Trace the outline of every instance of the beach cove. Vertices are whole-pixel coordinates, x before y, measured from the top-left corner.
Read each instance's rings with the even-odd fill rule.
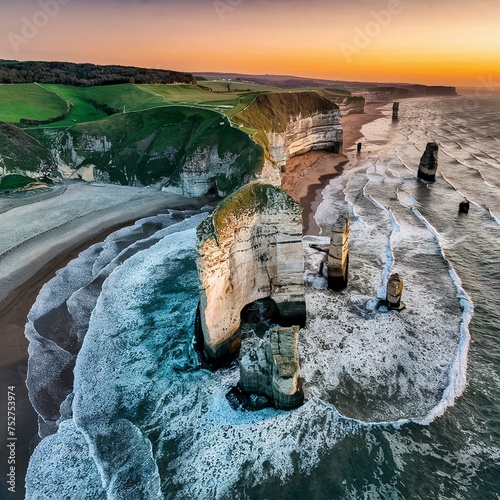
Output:
[[[369,399],[379,416],[390,415],[398,423],[376,424],[372,420],[381,421],[373,414],[364,416],[365,425],[343,415],[360,414],[366,405],[356,388],[360,371],[376,377],[376,372],[371,374],[356,353],[371,352],[373,361],[367,366],[378,370],[377,364],[391,361],[383,359],[387,352],[377,350],[380,340],[376,329],[368,332],[364,341],[362,335],[366,321],[375,311],[376,304],[368,299],[379,296],[380,271],[385,276],[395,263],[405,269],[405,276],[409,276],[409,309],[415,311],[425,305],[425,294],[439,283],[440,308],[436,312],[448,314],[460,321],[457,298],[463,285],[470,290],[470,283],[450,280],[449,270],[454,268],[463,280],[459,257],[454,255],[450,242],[451,234],[444,232],[445,224],[465,224],[467,220],[439,221],[434,213],[443,213],[425,199],[430,194],[413,181],[412,169],[418,161],[425,135],[416,141],[414,148],[402,148],[397,136],[386,140],[396,130],[387,117],[366,127],[367,151],[358,158],[353,156],[354,169],[347,171],[325,189],[315,219],[319,227],[327,228],[332,216],[349,211],[359,236],[353,243],[358,255],[367,254],[360,260],[361,268],[353,268],[352,286],[355,291],[334,300],[342,302],[339,317],[328,324],[321,324],[321,306],[314,296],[322,293],[323,284],[317,280],[315,257],[310,255],[308,260],[313,265],[305,272],[311,291],[308,307],[313,313],[314,326],[303,347],[307,359],[318,361],[304,364],[304,375],[308,405],[284,416],[269,411],[252,415],[229,414],[225,406],[224,388],[234,383],[235,370],[223,371],[212,380],[207,374],[185,374],[183,385],[171,378],[171,362],[183,371],[190,366],[191,354],[185,339],[173,336],[166,349],[183,353],[177,361],[171,360],[159,367],[160,372],[174,385],[164,401],[166,407],[153,417],[161,421],[163,447],[188,431],[193,434],[193,441],[177,458],[157,459],[165,481],[174,485],[178,495],[212,495],[216,486],[219,490],[217,497],[228,498],[236,487],[233,479],[217,474],[213,478],[208,475],[211,461],[227,455],[233,458],[219,470],[229,469],[233,474],[244,465],[244,457],[253,457],[254,462],[249,473],[259,481],[246,485],[248,497],[253,498],[278,488],[309,490],[311,473],[328,467],[329,455],[338,465],[328,482],[321,483],[332,494],[342,491],[342,477],[346,477],[353,488],[359,487],[348,468],[344,466],[354,451],[366,460],[365,467],[369,472],[371,462],[369,448],[365,451],[364,447],[374,436],[377,450],[390,458],[383,465],[391,478],[391,457],[397,457],[398,443],[409,433],[418,440],[418,429],[404,417],[413,415],[416,422],[430,424],[432,430],[448,420],[434,419],[446,411],[445,416],[455,411],[454,398],[464,390],[464,363],[467,359],[469,310],[463,305],[464,337],[450,381],[455,380],[438,408],[422,392],[420,401],[412,392],[410,382],[412,370],[421,370],[418,351],[413,350],[407,359],[396,360],[394,366],[399,374],[394,381],[394,389],[408,391],[407,409],[401,414],[398,401],[391,401],[390,394],[382,394],[375,384]],[[108,285],[89,332],[88,342],[81,363],[77,364],[78,398],[73,405],[78,425],[93,434],[84,414],[92,411],[84,395],[93,379],[86,380],[85,360],[90,361],[103,352],[96,342],[98,332],[113,331],[120,326],[111,324],[112,314],[104,308],[106,299],[120,281],[125,280],[124,290],[134,290],[136,277],[126,275],[134,269],[127,265]],[[388,495],[396,491],[405,491],[411,484],[408,478],[404,481],[372,482],[371,490],[355,489],[358,493],[370,491]],[[41,484],[42,474],[50,476],[42,481],[50,490],[50,481],[57,485],[58,472],[47,464],[43,469],[32,469],[32,485]],[[384,327],[386,351],[404,355],[403,344],[391,345],[398,330]],[[332,373],[331,354],[339,349],[343,350],[345,372]],[[285,459],[280,469],[266,471],[265,460],[277,467],[277,452],[292,456],[300,452],[299,463]],[[198,456],[196,469],[199,476],[189,487],[188,477],[192,479],[192,469],[186,470],[185,454],[194,455]],[[442,345],[439,331],[460,333],[459,323],[451,330],[434,325],[434,333],[424,342],[434,341]],[[417,339],[426,326],[412,320],[407,334]],[[459,199],[459,195],[440,187],[436,193],[442,201]],[[438,385],[451,373],[446,365],[435,367]],[[147,277],[149,265],[157,266],[149,260],[136,259],[134,264]],[[191,246],[192,233],[179,232],[177,244]],[[154,319],[168,329],[173,327],[167,311]],[[60,438],[77,436],[68,419]],[[426,275],[419,272],[428,269],[431,264],[432,271],[420,292],[414,288]],[[417,117],[420,112],[417,101],[409,101],[407,113]],[[115,370],[126,370],[119,359],[110,356],[107,362],[115,365]],[[344,400],[335,389],[340,377],[346,389]],[[221,433],[223,428],[241,444],[241,449],[236,448],[232,439],[227,440]],[[152,475],[146,482],[148,491],[159,480]],[[165,240],[164,250],[174,261],[175,245],[170,251]],[[40,448],[37,460],[49,460],[46,452]],[[307,254],[308,243],[317,237],[312,235],[306,238],[304,247]],[[396,225],[387,216],[387,206],[392,211]],[[445,177],[456,175],[443,165]],[[393,206],[395,193],[402,208]],[[188,305],[196,296],[189,296],[183,301]],[[140,388],[139,382],[131,379],[132,387]],[[299,448],[294,436],[303,436]],[[194,270],[190,267],[186,271],[192,280]],[[370,262],[376,263],[380,259],[381,269],[376,265],[370,268]],[[306,434],[302,423],[307,420],[309,424]],[[436,485],[430,484],[427,491],[435,491]],[[420,261],[423,255],[432,255],[432,264],[428,257]],[[431,309],[421,317],[433,315],[431,303]],[[370,128],[376,124],[375,134],[370,134]],[[261,436],[248,442],[249,435]],[[104,465],[108,458],[100,452]],[[365,343],[371,339],[374,343],[371,347]],[[424,378],[415,387],[423,387]],[[341,414],[330,405],[333,401]],[[362,323],[357,324],[359,316],[364,318]],[[409,216],[418,212],[421,218]],[[448,449],[459,444],[446,444]],[[201,413],[195,411],[201,403]],[[371,241],[370,248],[366,247],[366,241]],[[439,254],[445,252],[447,261]],[[352,329],[350,335],[341,334]],[[271,434],[276,441],[269,442]],[[122,295],[117,304],[126,298]],[[299,487],[294,478],[301,481]],[[447,144],[445,150],[451,153]]]

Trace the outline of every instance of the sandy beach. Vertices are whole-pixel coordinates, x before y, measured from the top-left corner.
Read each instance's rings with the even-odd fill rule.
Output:
[[[138,219],[172,210],[182,210],[197,209],[214,201],[214,197],[204,197],[192,199],[163,193],[152,189],[89,185],[82,183],[71,183],[56,187],[50,191],[0,199],[0,319],[0,380],[3,388],[0,394],[0,403],[6,409],[7,387],[15,387],[16,400],[17,466],[19,478],[23,478],[30,454],[30,443],[37,433],[37,416],[29,401],[25,382],[27,370],[28,343],[24,335],[24,329],[28,313],[43,285],[53,277],[55,273],[90,245],[102,241],[110,234],[122,227],[133,224]],[[6,415],[3,411],[0,420],[2,439],[6,431]],[[2,451],[2,463],[0,469],[3,473],[7,463],[5,452]]]
[[[382,105],[378,103],[366,105],[364,114],[353,114],[342,117],[343,129],[343,155],[324,151],[313,151],[290,159],[282,176],[282,187],[291,197],[300,202],[303,210],[303,230],[305,235],[319,235],[319,229],[314,219],[314,214],[322,198],[321,193],[328,181],[340,174],[349,161],[349,155],[355,154],[356,143],[363,137],[361,130],[363,126],[383,116],[382,112],[378,108]]]
[[[51,191],[26,196],[0,199],[0,316],[2,320],[0,326],[0,378],[3,387],[16,386],[16,396],[18,443],[18,476],[23,478],[30,454],[29,443],[37,434],[37,417],[29,401],[25,384],[28,353],[28,343],[24,335],[24,327],[28,313],[42,286],[54,276],[56,272],[92,244],[104,240],[107,235],[141,218],[165,212],[169,209],[183,210],[200,208],[213,201],[213,198],[188,199],[147,189],[107,186],[103,187],[77,183],[57,187]],[[291,159],[283,175],[283,188],[303,206],[304,234],[319,234],[319,230],[313,218],[316,208],[321,201],[321,192],[329,180],[340,173],[349,160],[350,151],[362,137],[362,126],[382,116],[376,105],[367,105],[364,114],[343,116],[344,136],[344,154],[316,151]],[[0,402],[6,402],[6,391],[1,391]],[[3,434],[6,428],[3,414],[0,418]],[[59,218],[48,215],[57,212]],[[2,460],[3,467],[7,460]]]

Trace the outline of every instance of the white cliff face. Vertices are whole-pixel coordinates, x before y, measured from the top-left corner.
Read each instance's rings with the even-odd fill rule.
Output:
[[[365,100],[363,99],[358,99],[346,98],[341,102],[337,102],[342,116],[346,116],[352,114],[364,114]]]
[[[337,109],[326,111],[321,111],[311,116],[305,117],[299,116],[291,120],[285,132],[283,133],[270,132],[266,133],[269,143],[269,150],[272,158],[279,167],[283,167],[289,158],[295,156],[305,153],[312,150],[331,150],[335,152],[341,152],[342,148],[343,132],[341,118],[341,112]]]
[[[303,277],[304,264],[300,206],[279,189],[269,185],[254,183],[242,188],[226,200],[213,216],[199,228],[199,235],[202,240],[199,249],[198,269],[200,286],[200,313],[206,353],[210,358],[215,359],[237,352],[240,344],[239,333],[241,311],[247,304],[268,297],[274,300],[280,313],[285,317],[297,317],[305,314]],[[207,235],[210,231],[209,224],[215,224],[216,230]]]
[[[180,173],[180,184],[169,183],[163,187],[163,191],[175,194],[191,197],[204,196],[212,187],[216,187],[218,196],[225,196],[229,194],[220,180],[221,175],[226,178],[232,176],[232,166],[236,159],[236,155],[232,155],[227,152],[223,157],[219,157],[218,148],[216,145],[204,148],[199,148],[190,156],[186,160]]]
[[[156,180],[152,185],[166,192],[183,196],[194,197],[205,195],[210,189],[215,188],[219,196],[225,196],[239,186],[257,179],[257,174],[243,174],[239,171],[240,167],[235,167],[238,160],[238,155],[227,152],[220,156],[218,143],[210,146],[197,148],[194,152],[183,158],[182,164],[178,166],[175,175],[166,176]],[[113,143],[104,135],[100,136],[84,135],[76,139],[68,131],[56,130],[46,130],[45,135],[50,138],[51,152],[58,166],[59,173],[65,178],[72,178],[78,175],[88,181],[98,180],[106,182],[110,175],[100,166],[91,165],[89,171],[88,162],[90,157],[95,157],[96,153],[104,155],[110,154],[113,148]],[[168,172],[169,165],[175,164],[175,159],[179,154],[179,148],[168,147],[160,151],[149,151],[142,146],[148,145],[144,142],[138,145],[137,151],[141,159],[147,158],[147,163],[163,161]],[[129,184],[137,186],[142,185],[134,175],[123,172]],[[106,167],[112,170],[119,170],[111,155]],[[137,157],[130,161],[137,162]]]

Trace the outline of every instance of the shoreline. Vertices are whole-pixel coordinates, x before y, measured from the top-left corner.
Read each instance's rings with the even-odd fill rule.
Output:
[[[38,417],[29,400],[27,388],[25,382],[27,373],[28,351],[29,342],[24,335],[24,329],[28,314],[42,287],[53,278],[58,270],[64,267],[80,253],[92,245],[101,242],[109,235],[121,228],[133,225],[137,220],[172,210],[192,210],[199,209],[213,202],[213,197],[188,198],[159,192],[148,198],[133,200],[129,203],[123,203],[97,213],[91,213],[69,221],[61,227],[56,227],[4,253],[3,259],[4,268],[11,269],[4,261],[11,260],[13,268],[12,272],[3,273],[0,291],[0,316],[2,320],[0,328],[0,379],[4,388],[14,386],[16,398],[16,468],[18,480],[17,493],[24,493],[24,479],[33,445],[37,443],[38,429]],[[6,474],[7,458],[6,451],[1,451],[2,462],[0,472]],[[19,255],[28,254],[29,260],[23,265],[19,267]],[[7,391],[0,393],[0,403],[7,407]],[[3,433],[7,428],[6,415],[2,414],[0,421]],[[46,194],[39,198],[44,201],[52,196]],[[28,205],[34,205],[37,201],[29,199]],[[38,250],[46,244],[44,251]],[[52,197],[59,198],[59,192]]]
[[[3,282],[0,291],[0,314],[3,319],[0,331],[0,343],[3,353],[0,357],[0,373],[4,386],[15,385],[18,420],[18,456],[17,467],[19,478],[24,478],[31,453],[30,445],[36,440],[38,430],[37,415],[30,403],[25,383],[28,355],[28,342],[24,335],[24,328],[28,314],[43,285],[55,276],[56,271],[64,267],[81,252],[93,244],[103,241],[108,235],[123,227],[132,225],[139,219],[172,210],[183,210],[198,209],[214,201],[213,196],[194,199],[157,193],[146,203],[142,200],[136,200],[136,207],[127,202],[102,210],[97,210],[82,217],[67,221],[62,227],[56,227],[4,252],[2,265],[9,270],[9,261],[13,272],[0,273]],[[342,118],[344,130],[344,154],[338,154],[322,151],[314,151],[291,159],[283,176],[283,189],[300,202],[303,208],[304,235],[319,234],[319,229],[314,220],[314,214],[322,198],[321,194],[328,181],[339,175],[349,162],[349,151],[363,135],[361,131],[362,126],[384,116],[378,108],[382,105],[378,103],[366,106],[367,113],[348,115]],[[0,213],[11,212],[21,206],[35,205],[40,201],[57,198],[63,198],[66,188],[36,196],[25,203],[10,200],[10,206]],[[6,394],[0,394],[0,401],[6,401]],[[20,491],[24,489],[24,481],[18,485]],[[22,259],[23,253],[27,253],[29,258]],[[18,265],[20,260],[24,262],[23,266]],[[3,473],[4,464],[0,469]]]
[[[324,151],[312,151],[289,159],[282,175],[282,189],[302,206],[303,230],[303,235],[319,235],[320,230],[314,219],[315,212],[322,200],[322,192],[330,180],[338,176],[344,171],[344,166],[348,167],[351,160],[350,155],[356,154],[355,149],[356,143],[364,137],[361,131],[363,126],[385,116],[379,108],[387,103],[374,103],[365,105],[365,114],[351,114],[342,117],[343,133],[343,153],[341,154]]]

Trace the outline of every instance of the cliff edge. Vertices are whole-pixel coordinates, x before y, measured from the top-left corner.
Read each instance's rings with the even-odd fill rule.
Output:
[[[233,121],[256,131],[253,136],[255,141],[261,145],[266,153],[266,163],[263,170],[263,180],[280,186],[279,172],[285,165],[289,158],[314,150],[328,150],[338,153],[342,151],[343,132],[341,118],[341,113],[338,106],[328,99],[313,91],[307,92],[276,92],[259,94],[250,105],[241,112],[233,117]]]
[[[198,228],[199,248],[198,270],[200,293],[200,320],[205,353],[208,359],[214,361],[235,355],[238,351],[241,343],[240,334],[241,313],[245,306],[265,298],[272,299],[280,316],[290,321],[305,317],[305,304],[303,278],[304,264],[302,241],[302,227],[300,206],[284,192],[272,185],[255,182],[245,186],[226,198],[218,207],[212,216],[206,219]]]

